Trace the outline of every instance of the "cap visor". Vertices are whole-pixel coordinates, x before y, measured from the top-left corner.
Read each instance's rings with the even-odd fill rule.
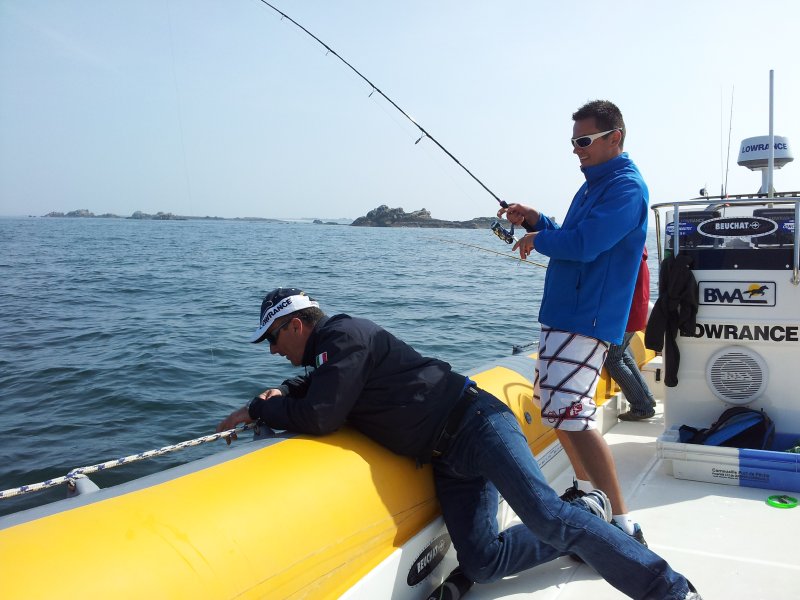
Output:
[[[266,334],[269,327],[269,323],[267,326],[258,328],[251,336],[250,343],[258,343],[262,342]]]

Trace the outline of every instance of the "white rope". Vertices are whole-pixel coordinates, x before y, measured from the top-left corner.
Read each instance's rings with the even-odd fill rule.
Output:
[[[255,427],[254,422],[240,427],[166,446],[159,449],[151,450],[94,465],[72,469],[67,475],[47,480],[43,482],[22,486],[0,492],[0,500],[16,496],[39,491],[66,483],[74,486],[74,480],[78,477],[146,459],[163,455],[172,452],[229,437],[232,435]]]

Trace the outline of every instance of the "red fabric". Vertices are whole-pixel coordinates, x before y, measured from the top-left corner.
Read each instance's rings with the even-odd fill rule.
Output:
[[[626,328],[626,332],[638,331],[644,330],[647,324],[648,308],[650,295],[650,275],[647,263],[647,248],[644,247],[636,283],[628,321]]]

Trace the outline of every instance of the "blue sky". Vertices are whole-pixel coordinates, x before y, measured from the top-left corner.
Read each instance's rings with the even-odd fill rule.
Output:
[[[429,140],[418,143],[416,129],[360,79],[304,33],[257,0],[188,0],[96,1],[0,0],[0,215],[34,215],[79,209],[128,215],[137,210],[202,216],[298,218],[356,218],[382,203],[411,211],[425,207],[438,219],[463,219],[494,214],[498,203]],[[653,203],[689,198],[705,185],[716,194],[724,177],[732,90],[733,119],[728,188],[731,193],[757,191],[761,176],[735,164],[741,139],[768,133],[768,70],[775,69],[775,133],[800,144],[800,80],[795,28],[800,21],[800,3],[795,0],[630,2],[455,1],[273,0],[276,5],[332,47],[419,122],[500,198],[529,203],[560,219],[582,177],[570,146],[572,112],[587,100],[606,97],[621,106],[629,131],[625,146],[647,179]],[[800,190],[800,157],[774,175],[777,190]]]

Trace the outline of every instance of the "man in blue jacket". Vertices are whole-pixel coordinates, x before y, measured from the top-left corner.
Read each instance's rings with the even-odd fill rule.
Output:
[[[520,204],[511,204],[497,213],[517,225],[524,225],[528,232],[514,246],[525,259],[533,250],[550,257],[539,315],[541,331],[534,397],[540,405],[544,425],[554,428],[575,470],[578,482],[565,493],[565,497],[579,496],[593,486],[605,490],[612,504],[615,524],[645,545],[641,529],[630,517],[621,492],[612,455],[602,435],[596,428],[594,394],[609,344],[621,344],[633,295],[639,262],[646,240],[648,201],[648,189],[637,167],[623,150],[626,129],[620,110],[610,101],[597,100],[588,103],[573,114],[573,152],[578,158],[586,180],[575,195],[561,226],[532,207]]]
[[[451,370],[449,363],[424,356],[371,321],[342,314],[327,317],[317,302],[296,288],[278,288],[263,298],[259,326],[250,341],[269,343],[269,352],[286,357],[293,365],[314,369],[260,394],[247,405],[232,412],[216,429],[224,432],[243,422],[259,421],[274,428],[315,435],[330,433],[347,424],[398,454],[414,458],[420,463],[431,463],[437,496],[463,573],[450,576],[462,592],[474,581],[488,583],[569,553],[579,556],[613,586],[633,598],[668,600],[700,599],[692,585],[663,559],[609,523],[612,506],[603,492],[595,490],[569,502],[563,501],[547,483],[512,411],[499,399],[476,386],[470,379]],[[524,523],[497,531],[498,492]]]

